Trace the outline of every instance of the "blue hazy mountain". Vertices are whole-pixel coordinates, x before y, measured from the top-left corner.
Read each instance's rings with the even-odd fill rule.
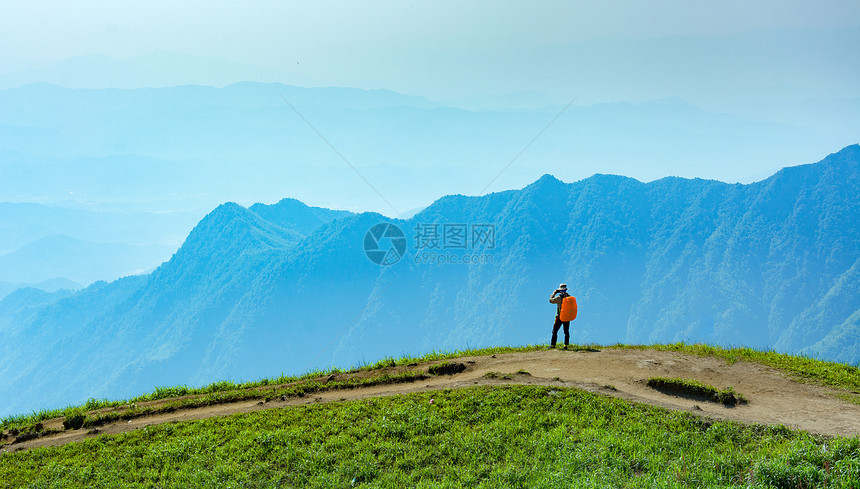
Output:
[[[0,281],[27,283],[38,283],[61,277],[82,284],[89,284],[97,280],[108,278],[112,279],[127,275],[149,272],[171,254],[174,249],[168,245],[154,245],[144,246],[121,243],[92,243],[61,235],[51,235],[32,242],[11,253],[0,256]]]
[[[84,287],[80,284],[67,279],[61,278],[56,278],[37,283],[22,283],[0,282],[0,299],[21,288],[31,288],[47,292],[56,292],[62,290],[76,291]]]
[[[109,243],[124,243],[134,245],[174,245],[174,252],[187,236],[188,232],[206,212],[198,214],[187,211],[158,212],[130,209],[112,209],[108,212],[78,208],[67,208],[29,203],[0,202],[0,255],[12,252],[31,242],[53,235],[63,235],[81,241]]]
[[[56,207],[29,203],[0,203],[0,298],[20,287],[28,286],[50,291],[66,288],[77,289],[98,280],[111,280],[130,274],[149,272],[168,259],[187,236],[189,231],[205,212],[178,211],[157,213],[137,210],[117,209],[106,211]]]
[[[99,282],[77,293],[20,290],[0,302],[3,342],[0,346],[1,414],[82,401],[89,397],[126,397],[161,385],[200,384],[223,379],[244,380],[333,365],[346,366],[391,355],[499,344],[542,343],[548,341],[554,310],[548,295],[561,282],[566,282],[580,303],[580,315],[572,325],[574,342],[635,343],[689,341],[771,348],[852,363],[860,362],[860,200],[860,146],[853,145],[814,164],[785,168],[766,180],[746,185],[698,179],[667,178],[648,183],[621,176],[599,175],[567,184],[547,174],[525,188],[475,197],[449,194],[407,220],[391,220],[374,213],[355,214],[309,207],[290,198],[272,206],[223,204],[202,219],[176,254],[150,275],[129,277],[109,283]],[[406,255],[390,266],[376,265],[365,253],[366,233],[381,223],[394,223],[407,237]]]

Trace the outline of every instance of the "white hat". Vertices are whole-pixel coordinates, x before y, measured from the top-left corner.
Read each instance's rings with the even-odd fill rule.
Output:
[[[563,283],[559,285],[558,289],[562,290],[566,290],[567,289],[567,285]]]

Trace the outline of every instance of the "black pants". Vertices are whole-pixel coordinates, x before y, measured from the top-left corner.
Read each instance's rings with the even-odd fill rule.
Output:
[[[556,316],[553,328],[551,340],[551,346],[553,347],[556,345],[559,328],[563,325],[564,329],[565,340],[564,342],[565,346],[569,346],[569,342],[570,334],[569,329],[570,321],[561,321],[559,317],[560,316]]]

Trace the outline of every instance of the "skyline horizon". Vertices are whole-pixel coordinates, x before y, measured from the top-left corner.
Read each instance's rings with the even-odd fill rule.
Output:
[[[313,208],[338,211],[347,211],[355,214],[372,213],[389,219],[406,220],[440,200],[449,197],[479,198],[494,194],[520,191],[547,177],[554,179],[565,185],[572,185],[597,177],[615,177],[632,180],[645,185],[649,185],[668,179],[675,179],[691,181],[698,180],[722,184],[747,186],[761,183],[774,177],[783,170],[819,164],[828,158],[850,148],[860,145],[858,141],[821,156],[818,160],[809,162],[790,164],[777,168],[758,179],[745,182],[724,180],[694,176],[668,175],[648,180],[644,180],[633,176],[615,173],[596,172],[590,175],[572,180],[568,180],[548,172],[518,187],[490,191],[483,193],[456,193],[440,194],[425,205],[401,211],[399,215],[391,215],[383,210],[333,207],[307,200],[291,195],[286,195],[270,200],[237,199],[221,201],[208,208],[207,213],[225,204],[235,204],[248,209],[255,205],[274,205],[283,201],[292,200]],[[141,209],[125,210],[131,204],[125,203],[112,208],[102,207],[99,203],[89,202],[80,202],[60,204],[50,202],[22,201],[0,201],[0,204],[7,204],[17,206],[37,206],[51,208],[110,214],[123,214],[121,213],[158,215],[177,214],[193,214],[197,211],[186,208],[166,211],[153,209]]]

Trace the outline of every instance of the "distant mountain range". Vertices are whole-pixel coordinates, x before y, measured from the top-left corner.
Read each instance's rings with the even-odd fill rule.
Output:
[[[126,275],[150,272],[170,257],[181,244],[191,227],[205,214],[188,211],[166,212],[160,213],[118,209],[107,212],[74,208],[64,208],[28,203],[0,203],[0,298],[20,287],[29,286],[55,292],[60,288],[78,289],[98,280],[113,280]]]
[[[5,282],[0,281],[0,299],[21,288],[28,288],[48,292],[56,292],[62,290],[74,291],[83,288],[81,284],[64,278],[57,278],[37,283]]]
[[[108,244],[90,243],[61,235],[52,235],[30,243],[12,253],[0,256],[0,281],[14,281],[26,283],[36,283],[43,282],[59,277],[70,279],[83,284],[89,284],[97,280],[153,271],[154,265],[163,261],[175,249],[165,245],[136,246],[125,244]]]
[[[855,144],[814,164],[785,168],[766,180],[747,185],[668,177],[648,184],[622,176],[598,175],[569,184],[547,175],[525,188],[477,197],[445,196],[407,221],[311,207],[289,198],[273,205],[222,204],[199,222],[175,256],[150,274],[97,283],[77,293],[18,290],[0,302],[0,415],[82,401],[90,397],[126,397],[164,385],[209,383],[221,379],[244,380],[334,365],[346,366],[391,355],[490,345],[548,342],[554,311],[548,294],[563,281],[579,300],[580,314],[572,325],[574,342],[637,343],[684,341],[769,348],[857,364],[860,358],[860,148]],[[386,250],[396,263],[379,266],[365,250]]]
[[[219,88],[194,85],[130,89],[73,89],[41,83],[0,90],[0,195],[5,202],[36,202],[57,206],[88,204],[88,208],[102,210],[120,206],[126,209],[154,211],[194,210],[200,216],[222,202],[275,202],[287,195],[317,206],[376,211],[394,217],[410,209],[424,207],[445,193],[476,193],[498,174],[490,190],[519,188],[548,171],[565,180],[580,180],[595,168],[648,181],[668,175],[695,176],[749,182],[767,177],[782,166],[815,159],[828,150],[855,142],[860,100],[807,101],[792,114],[810,114],[808,126],[801,118],[785,121],[705,110],[678,99],[588,105],[543,105],[527,108],[485,108],[470,110],[392,91],[333,87],[306,88],[276,83],[241,82]],[[393,205],[393,209],[378,198],[349,167],[357,168]]]

